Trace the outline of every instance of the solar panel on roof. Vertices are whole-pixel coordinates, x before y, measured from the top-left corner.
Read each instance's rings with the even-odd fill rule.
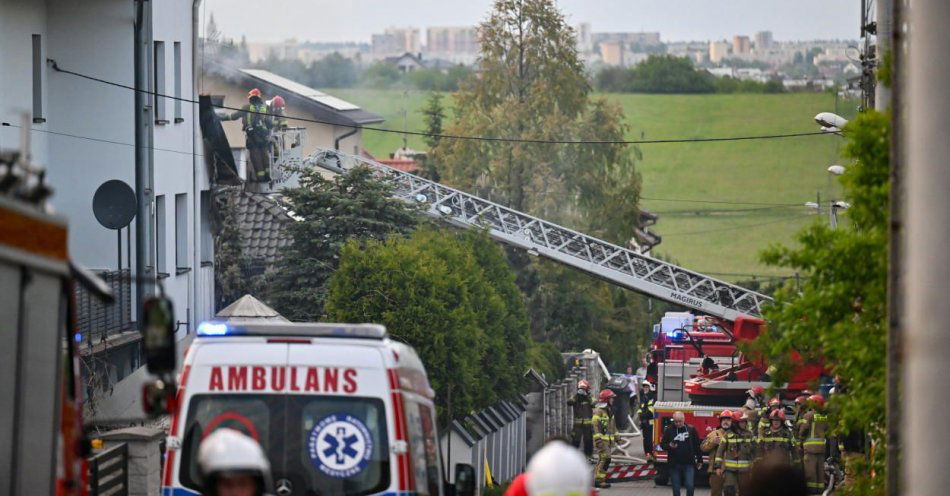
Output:
[[[344,100],[340,99],[286,78],[272,73],[266,70],[252,69],[240,69],[241,72],[287,90],[302,97],[309,99],[339,111],[356,110],[360,109],[360,107]]]

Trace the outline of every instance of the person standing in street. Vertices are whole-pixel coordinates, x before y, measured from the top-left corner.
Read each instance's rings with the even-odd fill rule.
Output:
[[[668,466],[673,496],[681,496],[681,487],[685,487],[687,496],[693,496],[694,490],[695,471],[702,468],[702,453],[700,447],[700,439],[694,427],[685,424],[685,413],[677,411],[673,416],[673,423],[664,430],[661,441],[661,446],[668,454]]]
[[[747,486],[748,479],[755,448],[755,440],[753,434],[748,429],[748,413],[741,411],[733,412],[733,422],[732,431],[727,433],[720,443],[715,458],[716,474],[723,478],[723,496],[736,496],[744,493]]]
[[[593,453],[593,433],[592,426],[593,406],[590,394],[590,388],[588,380],[579,380],[577,392],[574,397],[568,400],[568,404],[573,407],[573,421],[572,444],[577,449],[583,442],[583,451],[589,459]]]
[[[799,437],[802,441],[803,462],[804,472],[810,494],[821,494],[825,488],[824,465],[827,448],[827,435],[829,428],[829,419],[824,413],[825,399],[819,394],[814,394],[807,399],[811,409],[804,415],[799,427]]]
[[[723,482],[722,476],[716,473],[714,461],[718,447],[727,433],[730,432],[733,420],[733,413],[729,410],[725,410],[719,414],[719,428],[711,431],[703,441],[700,447],[703,452],[709,455],[710,461],[708,470],[709,476],[709,482],[711,490],[710,496],[722,496]]]
[[[594,445],[597,458],[594,472],[595,478],[595,488],[609,488],[610,484],[606,481],[608,468],[617,430],[612,414],[612,404],[616,395],[610,389],[602,389],[599,394],[599,400],[593,411],[592,421]]]
[[[651,389],[651,384],[645,380],[641,385],[640,403],[637,412],[637,416],[642,436],[643,448],[646,460],[651,463],[655,461],[653,441],[653,422],[655,415],[655,396]]]

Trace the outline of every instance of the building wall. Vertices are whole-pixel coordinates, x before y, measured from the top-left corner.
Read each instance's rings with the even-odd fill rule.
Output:
[[[54,190],[51,206],[70,220],[70,257],[92,269],[116,270],[118,262],[116,232],[100,226],[91,208],[94,191],[106,180],[119,179],[134,187],[134,91],[53,71],[47,63],[43,65],[44,123],[33,123],[33,161],[47,168],[47,179]],[[124,85],[134,85],[133,44],[134,3],[126,0],[50,0],[44,1],[0,0],[0,120],[19,124],[19,113],[32,109],[32,34],[40,34],[45,57],[55,60],[60,67]],[[199,284],[195,275],[197,243],[202,231],[210,228],[198,222],[200,190],[208,186],[202,168],[194,167],[193,153],[197,140],[197,108],[182,102],[182,122],[174,123],[174,102],[164,103],[171,123],[154,129],[154,193],[171,199],[165,206],[174,209],[174,194],[187,194],[186,229],[188,240],[182,274],[171,271],[164,287],[174,302],[178,319],[190,323],[179,327],[181,336],[194,326],[195,318],[210,315],[211,306],[198,308],[198,301],[213,301],[213,286]],[[193,99],[191,33],[192,0],[166,0],[153,3],[154,39],[166,42],[166,93],[174,93],[174,41],[181,44],[181,95]],[[166,213],[165,241],[169,261],[174,262],[175,219],[173,210]],[[18,129],[0,126],[0,148],[16,147],[18,143]],[[125,229],[122,233],[123,266],[128,264]]]
[[[736,35],[733,39],[732,46],[732,50],[734,54],[740,54],[749,53],[751,50],[751,44],[750,40],[748,36],[744,36]]]
[[[724,41],[718,42],[709,42],[709,57],[711,62],[716,63],[720,62],[724,58],[728,57],[729,53],[730,45]]]
[[[318,148],[333,148],[335,138],[353,130],[347,127],[301,121],[289,120],[288,125],[296,127],[302,127],[307,131],[303,142],[301,154],[305,157]],[[250,88],[240,87],[217,75],[209,74],[203,78],[203,93],[213,95],[224,95],[224,106],[237,108],[246,104],[246,95]],[[243,148],[245,144],[245,136],[242,130],[240,121],[227,121],[222,123],[227,137],[232,148]],[[362,130],[342,140],[340,144],[340,150],[346,153],[353,153],[358,154],[362,149]],[[285,110],[285,115],[309,118],[313,117],[308,111],[299,106],[295,105],[288,98],[288,104]],[[274,95],[265,95],[264,99],[271,99]]]

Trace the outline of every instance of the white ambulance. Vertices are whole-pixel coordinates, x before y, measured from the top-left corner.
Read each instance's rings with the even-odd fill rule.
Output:
[[[411,347],[388,339],[384,326],[369,324],[257,323],[237,324],[206,322],[199,326],[198,335],[187,350],[180,375],[179,389],[168,441],[163,486],[164,496],[196,495],[202,490],[196,459],[199,441],[218,428],[235,428],[258,440],[269,457],[274,485],[269,492],[279,495],[443,494],[446,489],[441,474],[433,392],[420,359]]]

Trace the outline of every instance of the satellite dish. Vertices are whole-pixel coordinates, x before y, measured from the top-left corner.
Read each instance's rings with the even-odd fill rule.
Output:
[[[105,182],[96,190],[93,200],[93,212],[98,222],[106,228],[116,230],[121,229],[129,225],[135,216],[136,212],[136,195],[130,186],[121,180],[110,180]]]

